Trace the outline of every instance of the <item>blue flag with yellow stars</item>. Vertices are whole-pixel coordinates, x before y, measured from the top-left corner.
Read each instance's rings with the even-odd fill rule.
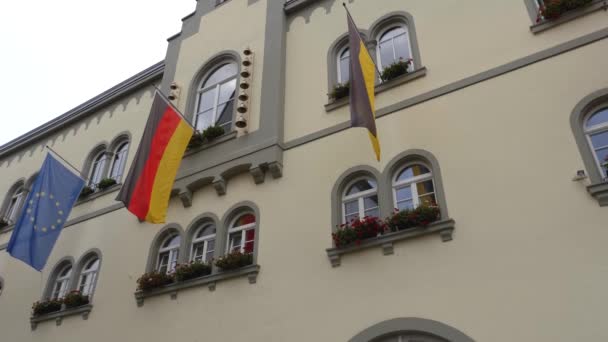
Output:
[[[50,154],[48,154],[34,183],[28,194],[21,213],[16,224],[7,248],[10,255],[22,261],[39,271],[44,267],[58,237],[85,183],[83,179],[67,168]]]

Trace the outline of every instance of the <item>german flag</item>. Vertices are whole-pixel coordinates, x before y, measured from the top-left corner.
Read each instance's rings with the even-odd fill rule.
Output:
[[[164,223],[172,187],[184,153],[194,130],[169,102],[157,91],[155,94],[150,114],[139,146],[129,172],[119,193],[116,200],[124,203],[128,210],[141,220],[153,223]]]
[[[377,160],[380,161],[380,157],[381,151],[376,128],[375,117],[375,79],[376,67],[368,51],[356,25],[347,9],[346,8],[348,20],[350,59],[350,99],[351,121],[351,127],[362,127],[367,129]]]

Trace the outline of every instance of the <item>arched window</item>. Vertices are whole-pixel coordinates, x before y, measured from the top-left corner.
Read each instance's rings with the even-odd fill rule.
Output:
[[[387,337],[379,338],[381,339],[374,340],[374,342],[449,342],[446,340],[441,338],[435,337],[429,335],[416,333],[400,334]]]
[[[344,84],[350,81],[350,52],[348,46],[343,48],[337,56],[337,75],[338,83]]]
[[[255,239],[256,217],[251,213],[246,213],[238,216],[231,224],[228,232],[227,251],[229,253],[233,252],[250,253],[254,253]]]
[[[51,294],[51,299],[60,299],[64,297],[67,293],[69,289],[70,278],[72,271],[72,266],[73,265],[69,264],[62,267],[58,273],[53,283],[53,286]]]
[[[400,60],[406,61],[413,58],[408,27],[404,25],[393,26],[381,32],[377,39],[378,40],[377,51],[377,58],[380,69],[381,70]],[[413,64],[409,64],[408,72],[413,70]]]
[[[215,125],[221,126],[227,133],[231,128],[234,105],[238,68],[236,63],[231,62],[220,66],[205,78],[198,88],[195,122],[195,126],[197,130],[202,131],[208,127]]]
[[[114,155],[112,159],[112,164],[110,174],[110,178],[114,179],[117,183],[121,181],[122,177],[125,167],[126,163],[126,159],[129,146],[129,142],[124,142],[118,146],[114,152]]]
[[[162,273],[169,273],[174,270],[178,260],[181,241],[181,236],[176,234],[167,237],[162,244],[159,250],[158,254],[157,265],[156,270]]]
[[[80,294],[90,296],[93,294],[95,287],[100,264],[100,259],[96,255],[87,259],[81,272],[78,285],[78,290],[82,293]]]
[[[430,169],[421,164],[413,164],[402,168],[397,172],[393,180],[393,189],[394,207],[399,210],[412,209],[421,205],[436,205],[435,192],[432,173]]]
[[[355,180],[347,186],[342,199],[342,221],[345,223],[368,216],[379,217],[379,211],[377,182],[370,178],[360,178]]]
[[[214,257],[216,234],[216,228],[215,224],[211,223],[204,223],[197,230],[192,241],[191,254],[191,261],[196,261],[205,263],[209,263]]]
[[[25,192],[23,186],[19,185],[17,189],[11,194],[6,211],[5,219],[8,224],[13,224],[17,218],[18,213],[25,198]]]
[[[601,174],[604,178],[608,177],[608,107],[604,107],[594,112],[585,120],[584,127],[585,136],[586,135],[594,157]]]
[[[89,181],[88,185],[94,189],[100,181],[104,178],[105,165],[107,161],[105,151],[100,151],[92,160],[89,176]]]

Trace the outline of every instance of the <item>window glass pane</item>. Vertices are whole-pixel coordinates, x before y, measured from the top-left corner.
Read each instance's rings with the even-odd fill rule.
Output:
[[[358,202],[358,200],[354,200],[345,203],[345,213],[346,215],[350,215],[354,213],[358,213],[359,209]]]
[[[211,224],[206,224],[202,228],[201,227],[197,233],[196,238],[200,238],[206,236],[212,235],[216,233],[216,229],[215,225]]]
[[[407,34],[404,33],[394,38],[394,40],[396,55],[397,60],[402,59],[406,61],[411,58],[411,53],[409,47],[409,43]]]
[[[181,237],[178,235],[176,235],[170,238],[164,243],[163,248],[178,247],[180,247],[179,246],[181,242]]]
[[[397,208],[399,211],[407,209],[413,209],[414,207],[413,200],[409,199],[411,200],[406,200],[398,202],[397,204]]]
[[[221,85],[220,88],[220,92],[219,97],[218,104],[221,104],[229,100],[234,98],[236,86],[236,79],[234,79],[230,81]]]
[[[213,108],[202,113],[197,116],[196,128],[198,131],[202,131],[206,128],[212,125],[213,121]]]
[[[434,194],[427,194],[429,195],[420,196],[420,202],[419,200],[420,205],[425,205],[429,206],[432,205],[436,205],[436,201],[435,196]]]
[[[393,45],[392,40],[390,40],[379,44],[381,63],[382,67],[385,68],[394,63],[395,62],[393,49]]]
[[[340,78],[338,81],[341,83],[345,83],[349,81],[350,77],[349,72],[350,74],[350,52],[347,48],[341,55],[339,60]]]
[[[421,182],[416,184],[417,191],[419,196],[425,194],[429,193],[433,193],[434,191],[433,181],[431,180],[427,180],[429,181]]]
[[[238,251],[240,250],[241,242],[241,232],[237,232],[235,233],[231,233],[229,236],[229,252]]]
[[[376,195],[372,196],[366,197],[364,199],[364,207],[366,210],[372,208],[377,208],[378,206],[378,196]]]
[[[397,178],[397,182],[405,181],[416,176],[419,176],[425,174],[430,173],[430,170],[426,167],[422,165],[418,164],[408,167],[401,172]]]
[[[365,210],[365,216],[375,217],[379,217],[379,210],[376,206],[376,208],[367,210]]]
[[[121,179],[124,169],[126,162],[126,156],[129,144],[127,143],[120,146],[115,153],[111,171],[110,177],[118,181]]]
[[[210,109],[214,107],[217,90],[216,86],[202,93],[199,98],[199,104],[197,112],[202,112]]]
[[[358,219],[359,216],[358,213],[354,213],[356,214],[346,215],[345,218],[345,223],[348,223],[354,220]]]
[[[396,195],[398,203],[400,201],[406,200],[412,198],[412,194],[410,186],[409,186],[396,190]]]
[[[352,185],[347,192],[347,196],[355,194],[361,192],[376,188],[376,182],[372,180],[366,179],[365,180],[361,180]]]
[[[100,155],[96,157],[92,165],[91,174],[89,182],[90,187],[91,186],[96,186],[102,178],[106,160],[105,153],[101,153]]]
[[[601,165],[608,161],[608,148],[603,148],[605,149],[600,149],[595,151],[596,157],[600,164]],[[606,175],[606,172],[604,167],[601,168],[604,170],[604,175]]]
[[[591,140],[594,148],[599,148],[603,147],[608,146],[608,131],[604,131],[606,132],[603,132],[591,135]]]
[[[193,246],[193,251],[192,260],[195,261],[202,261],[203,257],[204,249],[204,242],[200,242],[202,243],[198,243]]]
[[[380,39],[381,42],[384,42],[396,37],[404,33],[405,33],[405,29],[402,27],[396,27],[394,28],[389,30],[385,33],[384,33]]]
[[[211,85],[216,84],[232,76],[236,76],[237,72],[237,66],[233,63],[229,63],[231,64],[226,64],[222,66],[215,71],[213,73],[204,83],[203,88],[207,87]]]
[[[229,102],[222,104],[218,106],[218,115],[217,120],[215,124],[223,127],[225,132],[228,132],[230,129],[229,125],[231,124],[233,114],[234,110],[233,111],[234,105],[235,100],[230,100]]]
[[[256,221],[255,215],[251,214],[246,214],[241,216],[236,220],[236,221],[233,227],[237,227],[246,225],[248,224],[255,223]]]
[[[67,267],[62,270],[62,271],[59,275],[60,278],[68,277],[70,275],[72,268],[73,267]]]
[[[207,241],[207,252],[205,260],[207,262],[211,261],[213,259],[215,247],[215,241],[214,239],[212,240]]]
[[[85,271],[97,270],[99,266],[99,259],[95,258],[90,261],[85,269]]]
[[[588,120],[586,126],[587,128],[596,125],[604,123],[608,123],[608,108],[601,110],[591,116]]]

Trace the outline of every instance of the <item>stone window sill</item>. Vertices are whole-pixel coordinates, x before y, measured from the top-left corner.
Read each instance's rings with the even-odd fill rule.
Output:
[[[231,132],[227,133],[222,136],[219,137],[210,142],[202,144],[201,146],[193,148],[186,150],[185,155],[184,153],[184,158],[191,155],[195,154],[201,151],[205,150],[214,146],[225,142],[236,138],[237,134],[236,130]]]
[[[452,240],[452,236],[455,224],[455,220],[448,219],[435,222],[426,227],[419,227],[386,234],[373,239],[365,240],[361,244],[342,248],[328,248],[326,252],[333,268],[341,265],[341,259],[342,255],[358,252],[370,248],[381,247],[383,255],[390,255],[394,253],[393,248],[394,243],[399,241],[411,239],[425,235],[436,234],[440,235],[443,242],[447,242]]]
[[[608,10],[608,1],[601,0],[597,0],[592,3],[588,5],[578,9],[573,10],[564,14],[558,18],[551,20],[544,20],[538,23],[533,24],[530,28],[532,33],[536,34],[554,27],[591,13],[595,12],[599,10]]]
[[[194,287],[207,286],[210,291],[214,291],[217,283],[226,280],[239,277],[247,277],[250,284],[255,284],[260,270],[260,265],[249,265],[236,270],[229,271],[225,271],[202,277],[181,282],[174,283],[160,288],[144,292],[142,291],[136,291],[134,294],[138,307],[142,307],[146,298],[154,297],[166,294],[170,295],[171,299],[177,299],[178,292],[187,289]]]
[[[380,93],[417,79],[426,75],[427,70],[424,66],[420,68],[407,74],[398,77],[389,81],[379,84],[375,86],[375,94]],[[345,106],[349,104],[349,95],[340,99],[332,101],[324,106],[327,113],[339,108]]]
[[[91,201],[95,199],[106,195],[117,191],[121,188],[122,184],[121,183],[117,183],[105,189],[101,190],[99,190],[82,199],[78,199],[74,206],[77,206],[84,203]]]
[[[600,206],[605,207],[603,206],[608,206],[608,180],[604,180],[603,182],[599,183],[593,184],[587,187],[587,190],[590,194],[593,197],[597,200]]]
[[[30,318],[31,328],[33,330],[35,330],[38,324],[42,322],[54,320],[57,326],[60,326],[64,317],[79,315],[81,315],[83,320],[87,320],[89,315],[92,310],[93,306],[92,304],[88,304],[79,307],[67,309],[63,309],[60,311],[39,316]]]

